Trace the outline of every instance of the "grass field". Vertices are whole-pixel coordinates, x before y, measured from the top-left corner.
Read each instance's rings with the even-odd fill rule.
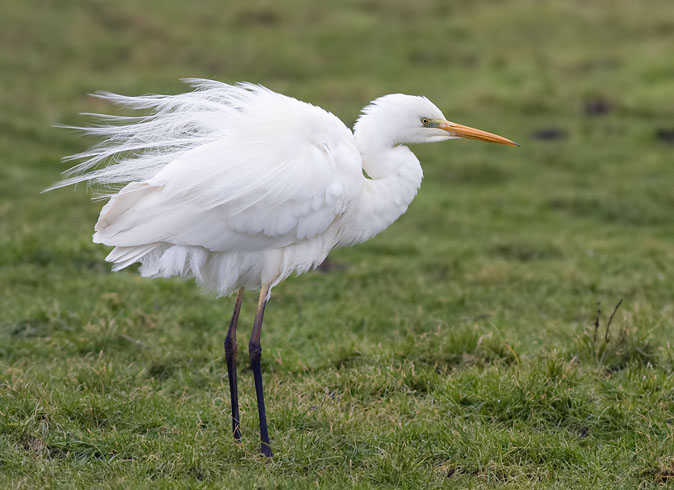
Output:
[[[0,488],[489,488],[652,488],[674,484],[674,70],[674,4],[670,1],[364,1],[307,2],[27,1],[3,5],[0,26]],[[101,88],[127,94],[179,92],[179,77],[209,77],[230,82],[245,79],[326,107],[351,126],[363,104],[386,92],[426,94],[453,120],[518,140],[520,149],[463,141],[415,147],[426,174],[420,193],[406,214],[388,230],[365,245],[333,252],[327,269],[288,280],[274,290],[262,336],[264,380],[274,459],[260,458],[253,377],[239,356],[243,441],[236,445],[230,435],[228,389],[222,344],[233,301],[203,296],[192,282],[140,279],[133,269],[113,274],[103,260],[108,250],[90,242],[100,203],[91,202],[84,187],[40,194],[67,167],[58,160],[93,143],[51,125],[84,122],[76,113],[112,110],[86,94]],[[246,296],[240,327],[241,339],[249,333],[256,297]],[[621,304],[605,337],[607,319],[620,299]],[[597,301],[601,304],[600,326],[595,339]]]

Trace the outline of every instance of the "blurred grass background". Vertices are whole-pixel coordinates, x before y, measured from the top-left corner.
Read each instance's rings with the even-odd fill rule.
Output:
[[[319,2],[28,1],[3,4],[0,29],[0,479],[3,488],[172,486],[248,488],[378,487],[649,488],[674,482],[673,395],[674,166],[674,5],[669,1],[363,1]],[[287,281],[273,291],[262,341],[270,432],[276,456],[268,461],[257,457],[257,417],[250,371],[240,372],[243,443],[236,446],[229,435],[229,402],[222,346],[232,301],[202,296],[194,285],[173,280],[142,280],[132,270],[112,274],[103,260],[107,250],[89,241],[101,203],[92,203],[83,187],[39,195],[67,167],[58,160],[93,143],[52,125],[84,122],[78,112],[108,112],[113,109],[86,94],[100,89],[129,94],[182,92],[181,77],[206,77],[228,82],[247,80],[325,107],[351,126],[363,105],[381,94],[396,92],[427,95],[452,120],[511,137],[522,145],[518,150],[466,141],[415,147],[426,176],[419,195],[401,220],[369,243],[332,253],[327,269]],[[256,299],[250,294],[244,305],[240,336],[247,335]],[[603,341],[607,315],[622,298],[608,341]],[[601,330],[594,341],[595,303],[601,302]]]

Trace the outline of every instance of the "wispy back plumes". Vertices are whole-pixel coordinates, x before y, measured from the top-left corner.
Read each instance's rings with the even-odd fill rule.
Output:
[[[94,96],[119,106],[135,110],[151,110],[152,114],[134,117],[97,114],[84,114],[94,118],[96,123],[88,127],[60,126],[81,131],[85,134],[104,138],[101,142],[88,150],[65,158],[66,161],[83,161],[65,172],[68,177],[48,189],[49,190],[87,181],[101,186],[101,190],[117,190],[126,183],[147,180],[186,151],[216,140],[226,134],[228,128],[234,123],[242,107],[246,106],[255,95],[269,90],[257,85],[244,83],[233,86],[214,81],[197,79],[185,79],[187,83],[194,87],[196,91],[174,95],[147,95],[134,97],[124,96],[108,92],[97,92]]]

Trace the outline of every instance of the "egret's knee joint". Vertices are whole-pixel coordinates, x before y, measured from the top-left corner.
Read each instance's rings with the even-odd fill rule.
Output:
[[[250,343],[249,346],[249,355],[251,363],[258,362],[261,358],[261,351],[262,353],[261,345],[259,344]]]
[[[236,341],[228,336],[225,339],[224,343],[224,347],[226,355],[231,355],[236,354],[237,350],[237,345]]]

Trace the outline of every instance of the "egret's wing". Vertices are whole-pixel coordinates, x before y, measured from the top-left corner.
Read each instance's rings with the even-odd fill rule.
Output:
[[[283,246],[313,237],[323,232],[346,208],[357,188],[348,184],[354,174],[348,175],[333,156],[311,147],[295,147],[285,156],[276,146],[271,146],[254,155],[255,150],[239,151],[223,140],[189,152],[183,158],[172,163],[147,183],[131,183],[105,205],[96,228],[96,241],[115,246],[137,246],[160,242],[184,245],[198,245],[213,251],[250,251]]]
[[[220,125],[207,140],[172,153],[172,159],[146,180],[129,184],[111,198],[102,211],[96,230],[95,241],[117,246],[132,247],[161,243],[201,246],[213,251],[248,251],[279,247],[311,238],[323,232],[341,214],[360,192],[362,163],[351,133],[337,118],[321,109],[260,88],[250,99],[240,98],[238,107],[224,114],[209,114],[198,122],[209,120]],[[141,158],[165,158],[164,154],[148,152]]]

